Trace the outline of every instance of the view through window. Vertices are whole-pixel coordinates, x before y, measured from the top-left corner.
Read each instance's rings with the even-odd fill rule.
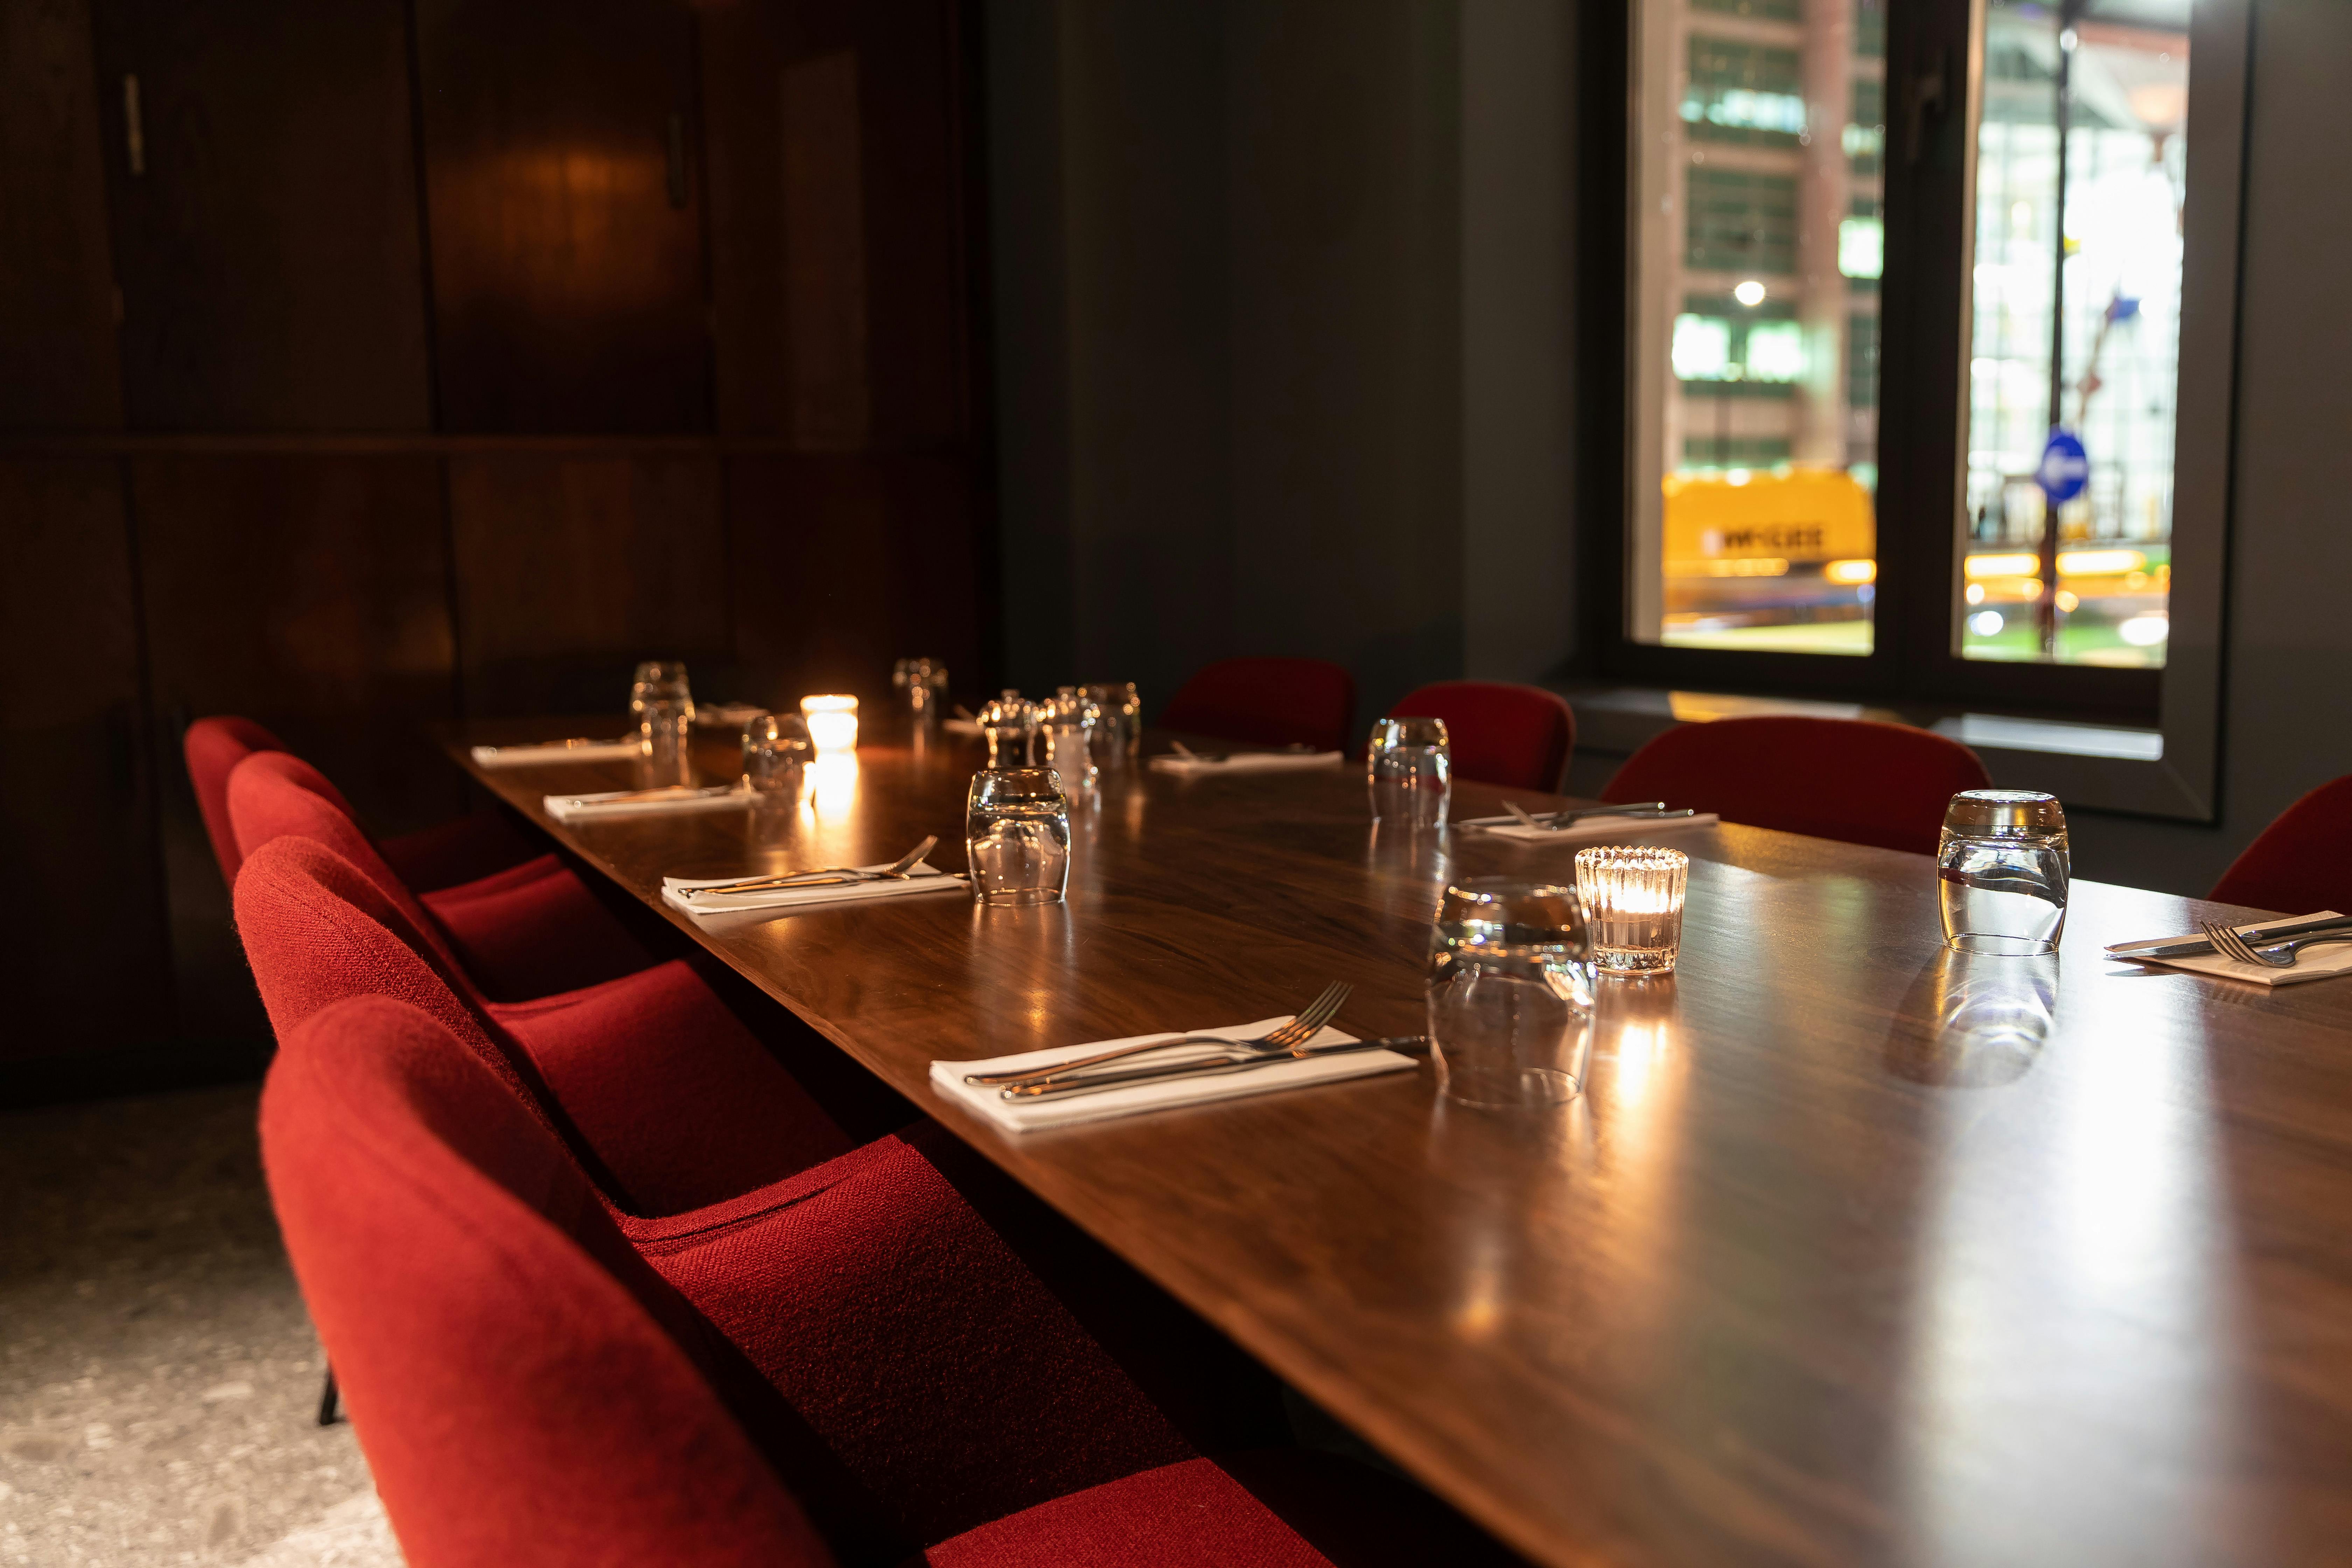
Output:
[[[1958,648],[1967,658],[2160,667],[2168,638],[2189,56],[2188,0],[2054,5],[1991,0],[1986,16],[1982,110],[1977,141],[1966,514],[1962,521]]]
[[[1633,169],[1636,294],[1632,418],[1635,473],[1627,629],[1636,642],[1860,656],[1872,651],[1874,594],[1878,313],[1886,101],[1882,0],[1643,0],[1634,16],[1640,110]]]

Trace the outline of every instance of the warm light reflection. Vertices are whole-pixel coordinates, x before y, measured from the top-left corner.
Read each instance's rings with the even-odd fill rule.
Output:
[[[856,807],[860,764],[854,752],[826,755],[822,753],[805,768],[803,812],[811,821],[845,816]]]
[[[837,694],[803,696],[799,705],[808,726],[812,742],[820,756],[855,752],[858,735],[858,700],[855,696]]]

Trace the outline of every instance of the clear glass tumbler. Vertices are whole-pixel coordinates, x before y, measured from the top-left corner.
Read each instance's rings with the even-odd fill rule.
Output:
[[[745,787],[761,792],[798,791],[803,779],[803,770],[815,756],[805,722],[798,715],[769,713],[759,716],[745,724],[742,740],[743,781]]]
[[[2062,935],[2068,900],[2071,860],[2063,808],[2054,796],[2037,791],[1973,790],[1958,793],[1949,803],[1939,842],[1938,870],[1942,930],[1947,944],[1955,951],[2008,956],[2024,956],[2055,952]]]
[[[1038,717],[1039,763],[1055,771],[1070,787],[1082,787],[1095,779],[1097,769],[1093,755],[1093,735],[1099,718],[1097,706],[1076,686],[1062,686],[1054,697],[1041,705]]]
[[[1096,705],[1099,715],[1093,737],[1093,748],[1097,770],[1108,771],[1129,766],[1139,752],[1141,703],[1135,683],[1093,683],[1083,689]]]
[[[1648,847],[1597,846],[1578,850],[1575,863],[1577,889],[1589,922],[1594,962],[1601,972],[1633,974],[1671,972],[1678,956],[1689,859],[1682,850]]]
[[[684,753],[695,714],[685,663],[672,660],[649,660],[637,664],[630,698],[630,713],[637,727],[641,753],[660,760],[671,760]]]
[[[948,670],[942,663],[929,658],[899,658],[894,667],[893,686],[906,705],[912,724],[917,730],[934,729],[947,710]]]
[[[985,704],[976,718],[989,746],[991,770],[1024,769],[1031,764],[1032,740],[1038,725],[1038,706],[1026,701],[1015,689],[1005,689],[999,697]]]
[[[1065,900],[1070,858],[1070,802],[1052,769],[1020,767],[982,771],[974,776],[968,798],[967,847],[971,883],[976,900],[987,905],[1027,905],[1058,903]]]
[[[1368,747],[1367,775],[1373,819],[1380,822],[1399,821],[1429,826],[1445,822],[1450,794],[1450,752],[1448,732],[1443,721],[1433,718],[1387,718],[1373,724]]]
[[[1568,887],[1485,877],[1448,886],[1431,938],[1426,1014],[1441,1093],[1452,1101],[1479,1107],[1536,1107],[1561,1103],[1580,1092],[1591,1047],[1592,989],[1585,923],[1576,893]]]

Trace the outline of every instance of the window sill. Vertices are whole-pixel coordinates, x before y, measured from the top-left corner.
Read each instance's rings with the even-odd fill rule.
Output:
[[[1952,710],[1722,694],[1613,685],[1556,686],[1576,711],[1578,752],[1624,757],[1675,725],[1724,718],[1777,714],[1879,721],[1927,729],[1965,743],[1979,754],[1998,786],[2047,790],[2073,806],[2198,821],[2210,820],[2211,812],[2195,787],[2167,759],[2164,731]]]

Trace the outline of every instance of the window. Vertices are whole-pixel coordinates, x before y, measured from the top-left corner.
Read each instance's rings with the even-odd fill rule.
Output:
[[[2179,653],[2176,513],[2192,444],[2210,458],[2227,420],[2202,429],[2185,414],[2184,355],[2195,309],[2231,310],[2184,289],[2191,244],[2190,0],[1634,0],[1623,45],[1633,103],[1622,150],[1628,230],[1623,417],[1627,534],[1600,579],[1619,593],[1602,659],[1608,673],[1722,689],[1846,691],[2151,724],[2162,700],[2161,671]],[[2240,74],[2208,113],[2235,156],[2231,107],[2242,90],[2243,0],[2204,0],[2197,34],[2239,32],[2215,68]],[[2221,157],[2198,164],[2224,212],[2206,254],[2234,253],[2236,174]],[[2210,564],[2194,590],[2218,614],[2219,487],[2204,489]]]

